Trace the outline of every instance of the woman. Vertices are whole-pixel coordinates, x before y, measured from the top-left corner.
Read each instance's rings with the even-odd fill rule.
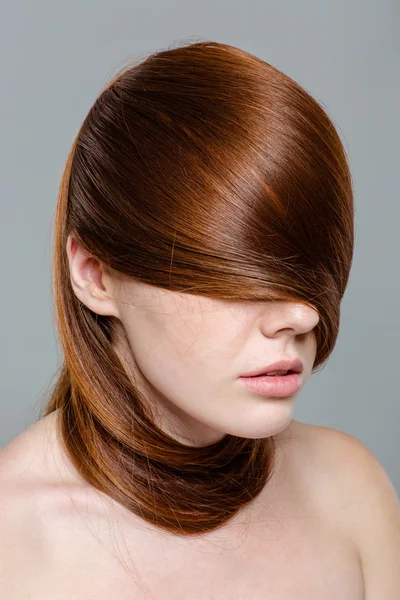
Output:
[[[120,72],[95,100],[76,137],[62,177],[55,221],[54,298],[64,361],[40,420],[4,447],[1,457],[1,598],[37,600],[83,598],[130,600],[226,599],[389,600],[400,598],[400,512],[398,499],[385,472],[368,450],[355,438],[330,428],[305,424],[292,419],[296,399],[310,374],[326,364],[338,337],[340,306],[348,281],[354,245],[353,191],[346,155],[338,134],[323,108],[301,86],[269,64],[235,47],[213,42],[202,42],[158,52]]]

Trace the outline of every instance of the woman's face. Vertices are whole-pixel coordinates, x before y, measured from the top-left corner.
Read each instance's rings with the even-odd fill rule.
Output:
[[[150,401],[154,403],[161,416],[158,426],[184,444],[203,446],[216,442],[228,433],[239,437],[262,438],[278,434],[288,425],[292,418],[298,392],[285,398],[265,397],[250,391],[238,380],[240,376],[280,360],[300,358],[303,363],[302,386],[310,375],[316,355],[315,328],[319,320],[318,313],[309,306],[281,301],[256,303],[210,299],[202,296],[173,292],[135,281],[129,281],[118,293],[115,299],[121,326],[115,345],[115,349],[127,367],[133,370]]]
[[[227,301],[170,291],[133,280],[117,281],[70,236],[68,240],[67,248],[72,286],[79,300],[97,314],[114,316],[118,325],[114,342],[114,348],[136,384],[154,408],[161,429],[184,444],[202,446],[217,442],[227,434],[254,439],[277,435],[291,422],[298,392],[285,398],[265,397],[248,390],[238,378],[243,375],[283,359],[300,359],[303,363],[302,386],[310,375],[316,356],[315,328],[319,320],[318,312],[302,303]]]

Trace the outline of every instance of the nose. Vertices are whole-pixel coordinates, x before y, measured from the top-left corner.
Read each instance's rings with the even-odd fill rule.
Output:
[[[314,329],[318,323],[320,318],[317,309],[311,307],[303,303],[295,302],[278,301],[269,305],[264,314],[261,321],[263,334],[269,337],[276,337],[281,334],[284,335],[291,335],[295,336],[307,333]]]

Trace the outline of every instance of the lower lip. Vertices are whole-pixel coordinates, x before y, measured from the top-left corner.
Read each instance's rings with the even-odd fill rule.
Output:
[[[265,375],[253,377],[241,377],[239,378],[248,389],[258,394],[270,397],[286,397],[294,394],[300,390],[302,382],[301,374],[296,373],[280,376],[271,376]]]

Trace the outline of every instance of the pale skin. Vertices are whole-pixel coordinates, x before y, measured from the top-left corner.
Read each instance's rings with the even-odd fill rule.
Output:
[[[35,423],[0,451],[0,597],[5,600],[95,599],[140,600],[151,598],[158,600],[240,600],[393,600],[400,596],[400,502],[382,466],[361,442],[349,435],[327,427],[308,425],[292,419],[297,395],[283,399],[261,397],[239,387],[237,378],[248,370],[286,358],[300,357],[304,364],[303,387],[312,370],[316,352],[315,329],[319,319],[317,312],[305,305],[282,302],[262,303],[230,302],[167,291],[130,280],[119,286],[110,272],[69,237],[67,248],[72,284],[77,297],[95,313],[117,317],[120,327],[115,348],[129,373],[135,374],[157,412],[160,426],[184,444],[208,445],[228,434],[251,438],[274,436],[278,447],[276,470],[260,495],[224,527],[196,538],[175,537],[149,525],[86,483],[74,468],[56,435],[57,412]]]

